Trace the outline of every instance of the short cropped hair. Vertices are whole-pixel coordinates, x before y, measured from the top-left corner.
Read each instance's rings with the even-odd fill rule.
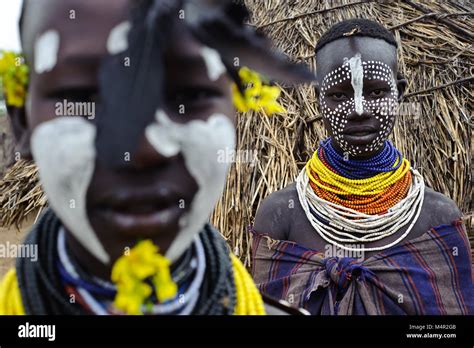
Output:
[[[397,43],[394,36],[390,31],[380,24],[372,20],[357,18],[345,20],[334,25],[322,35],[315,48],[315,54],[326,45],[336,40],[343,38],[357,36],[374,38],[383,40],[397,48]]]

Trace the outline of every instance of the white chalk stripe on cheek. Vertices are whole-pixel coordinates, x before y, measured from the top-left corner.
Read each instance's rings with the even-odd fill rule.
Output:
[[[230,163],[218,161],[218,152],[227,149],[235,150],[235,127],[228,117],[222,114],[212,114],[206,122],[201,120],[191,121],[182,143],[182,152],[187,170],[196,181],[198,185],[198,190],[191,203],[191,209],[180,221],[181,230],[166,254],[172,261],[180,257],[192,241],[194,237],[202,228],[208,220],[211,213],[225,186]]]
[[[224,65],[218,52],[211,48],[204,46],[201,49],[201,56],[203,57],[207,70],[208,76],[211,81],[215,81],[219,79],[220,76],[226,72],[225,64]]]
[[[112,55],[118,54],[128,49],[128,34],[131,28],[131,23],[128,21],[124,21],[119,24],[112,29],[107,40],[107,44],[106,45],[108,53]]]
[[[39,125],[33,132],[31,140],[33,158],[38,166],[40,179],[47,196],[50,206],[65,226],[89,252],[105,265],[109,262],[110,258],[91,226],[87,214],[86,205],[87,191],[93,175],[96,156],[94,142],[96,131],[95,126],[81,118],[58,118]]]
[[[189,212],[182,216],[179,222],[180,230],[177,236],[165,254],[173,261],[180,257],[207,221],[223,189],[230,164],[218,162],[218,150],[235,149],[235,127],[227,116],[220,114],[212,114],[206,121],[200,120],[192,120],[184,124],[174,123],[163,110],[158,110],[156,114],[156,122],[148,126],[145,133],[148,140],[158,153],[169,157],[178,153],[182,153],[186,168],[190,174],[196,181],[198,190],[191,203]]]
[[[49,30],[40,35],[40,37],[35,41],[34,52],[34,66],[36,74],[41,74],[50,71],[56,66],[60,43],[60,38],[59,33],[55,30]]]

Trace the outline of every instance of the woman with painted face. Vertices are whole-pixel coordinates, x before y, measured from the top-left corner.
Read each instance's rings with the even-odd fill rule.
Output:
[[[38,245],[38,262],[21,258],[0,285],[0,314],[260,314],[278,312],[278,303],[265,305],[250,276],[237,258],[231,255],[223,238],[206,222],[224,186],[229,163],[218,161],[218,151],[234,149],[235,143],[235,111],[231,101],[238,98],[240,107],[245,104],[245,86],[239,75],[240,64],[277,80],[292,82],[312,81],[313,75],[304,68],[291,65],[268,49],[268,43],[243,25],[247,13],[245,7],[232,1],[118,0],[114,1],[45,0],[24,2],[20,26],[23,50],[30,70],[25,103],[9,104],[9,112],[21,152],[35,161],[50,207],[34,226],[24,243]],[[19,84],[17,90],[27,87]]]
[[[426,186],[422,176],[388,139],[396,121],[398,105],[406,84],[397,67],[397,44],[393,35],[378,23],[363,19],[352,19],[336,24],[322,36],[316,47],[317,81],[320,109],[329,137],[322,141],[293,184],[270,195],[259,208],[253,228],[254,279],[263,293],[286,300],[315,314],[330,315],[356,315],[407,314],[411,315],[474,314],[471,256],[466,230],[461,219],[461,213],[452,200]]]

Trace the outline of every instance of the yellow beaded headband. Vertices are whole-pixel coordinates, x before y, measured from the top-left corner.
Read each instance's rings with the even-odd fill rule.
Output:
[[[29,70],[22,55],[9,51],[4,51],[0,53],[0,77],[7,105],[15,107],[20,107],[24,106],[28,82],[28,78]]]

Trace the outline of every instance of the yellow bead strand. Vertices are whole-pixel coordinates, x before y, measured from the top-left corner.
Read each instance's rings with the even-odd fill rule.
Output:
[[[232,254],[231,256],[235,282],[237,302],[234,312],[234,315],[265,315],[265,310],[263,300],[252,278],[238,258]]]
[[[306,172],[311,182],[321,188],[336,194],[345,195],[350,195],[368,196],[381,193],[388,187],[399,181],[410,169],[410,164],[407,159],[403,159],[402,165],[396,170],[392,172],[382,173],[366,179],[351,179],[343,177],[332,171],[320,160],[316,152],[306,166]],[[320,180],[316,180],[312,172],[317,173]]]

